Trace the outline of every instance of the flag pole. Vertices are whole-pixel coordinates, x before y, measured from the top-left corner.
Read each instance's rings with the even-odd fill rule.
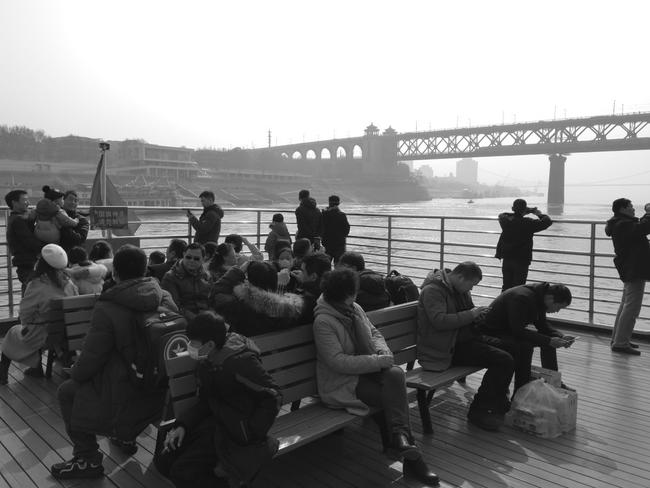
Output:
[[[101,167],[100,183],[100,187],[102,202],[102,206],[107,206],[107,195],[106,174],[107,158],[107,154],[110,149],[110,144],[105,142],[100,142],[99,146],[102,152],[103,163]],[[111,238],[111,229],[102,229],[102,237]]]

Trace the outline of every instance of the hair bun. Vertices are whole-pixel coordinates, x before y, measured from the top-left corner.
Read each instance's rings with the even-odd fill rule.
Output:
[[[42,190],[44,193],[49,192],[51,188],[47,185],[44,185],[42,188]]]

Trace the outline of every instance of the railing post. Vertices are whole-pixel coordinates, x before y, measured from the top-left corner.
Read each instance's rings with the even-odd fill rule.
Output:
[[[256,230],[257,238],[257,243],[256,245],[259,250],[261,243],[261,213],[262,213],[259,209],[257,212],[257,232]]]
[[[589,290],[588,313],[588,317],[589,323],[594,323],[595,284],[595,264],[596,242],[596,223],[591,223],[590,242],[590,252],[589,275]]]
[[[12,257],[9,248],[9,244],[6,245],[7,251],[7,272],[8,282],[7,286],[8,294],[8,304],[10,318],[14,316],[14,310],[13,287],[13,271],[11,261]]]
[[[440,232],[440,253],[439,251],[440,258],[439,269],[442,270],[444,269],[444,258],[445,236],[445,221],[444,217],[441,217]]]
[[[193,229],[190,221],[188,219],[188,243],[191,243],[192,241],[192,231]]]
[[[391,270],[391,265],[392,243],[392,216],[389,215],[388,218],[387,241],[387,275]]]

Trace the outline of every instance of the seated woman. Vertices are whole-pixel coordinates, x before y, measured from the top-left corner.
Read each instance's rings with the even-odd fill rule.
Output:
[[[47,244],[42,250],[31,279],[28,283],[25,294],[20,303],[20,323],[12,327],[7,333],[1,348],[2,352],[0,360],[0,384],[5,385],[8,381],[8,370],[12,360],[30,366],[23,373],[28,376],[37,377],[44,377],[41,361],[41,349],[45,346],[48,334],[47,325],[47,318],[51,308],[50,303],[51,299],[67,296],[78,295],[77,288],[63,271],[68,262],[66,253],[61,247],[55,244]]]
[[[68,252],[70,266],[65,271],[72,279],[75,284],[78,288],[79,294],[86,294],[101,293],[103,288],[104,280],[108,272],[104,265],[90,261],[84,248],[80,246],[75,246]]]
[[[208,275],[209,273],[211,283],[216,283],[230,268],[236,264],[236,255],[232,244],[228,243],[222,243],[216,247],[214,255],[208,264],[207,269]]]
[[[113,251],[112,247],[109,242],[103,240],[99,240],[93,244],[88,254],[89,260],[95,262],[95,263],[104,265],[108,271],[109,275],[112,274],[113,268]]]
[[[403,476],[414,478],[425,484],[438,484],[438,476],[429,470],[413,440],[409,420],[409,412],[404,371],[393,363],[393,356],[382,335],[372,324],[355,300],[358,289],[358,276],[351,269],[339,269],[325,275],[320,283],[323,294],[319,299],[315,311],[314,336],[317,352],[317,378],[319,395],[324,403],[333,408],[343,408],[353,414],[362,415],[368,412],[368,406],[383,409],[383,426],[389,439],[385,451],[392,456],[403,459]]]

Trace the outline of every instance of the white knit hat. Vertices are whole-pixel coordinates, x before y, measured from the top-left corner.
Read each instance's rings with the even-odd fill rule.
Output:
[[[51,266],[56,269],[62,269],[67,267],[68,262],[68,258],[66,252],[59,245],[55,244],[47,244],[42,248],[41,253],[44,260]]]

